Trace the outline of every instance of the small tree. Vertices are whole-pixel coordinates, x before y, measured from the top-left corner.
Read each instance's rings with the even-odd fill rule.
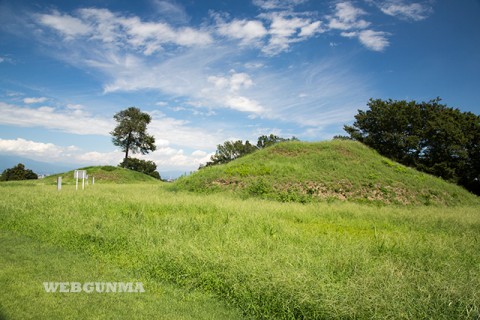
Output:
[[[130,107],[127,109],[119,112],[114,115],[114,118],[118,124],[110,134],[113,136],[112,141],[115,146],[119,146],[123,152],[125,152],[124,162],[127,161],[130,150],[133,154],[138,153],[145,154],[156,150],[155,139],[152,135],[147,134],[146,129],[152,118],[146,113],[141,112],[137,107]]]
[[[204,165],[206,166],[200,165],[199,169],[206,167],[215,165],[220,164],[224,164],[243,156],[252,153],[256,151],[273,145],[280,142],[291,141],[298,141],[297,137],[287,138],[282,138],[272,134],[268,135],[270,136],[263,135],[258,138],[257,146],[251,144],[248,139],[244,144],[242,140],[232,141],[225,141],[222,145],[218,145],[216,153],[209,159],[211,160]]]
[[[292,141],[299,141],[299,139],[293,136],[292,138],[284,138],[277,136],[273,134],[268,135],[270,136],[264,135],[258,137],[257,148],[260,149],[266,148],[273,145],[281,142]]]
[[[227,163],[240,157],[253,152],[258,149],[247,140],[244,144],[242,140],[238,140],[236,141],[225,141],[222,145],[218,145],[216,153],[211,157],[211,161],[207,162],[206,166],[210,166],[214,165]]]
[[[25,180],[38,179],[38,175],[31,170],[29,169],[25,169],[25,167],[22,163],[18,163],[15,167],[7,169],[5,169],[0,177],[1,182],[2,181],[23,180]]]

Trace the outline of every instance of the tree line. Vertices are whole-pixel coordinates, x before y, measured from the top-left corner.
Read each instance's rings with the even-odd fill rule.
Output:
[[[438,98],[425,102],[372,99],[367,103],[369,110],[359,110],[352,125],[344,125],[344,130],[349,134],[349,138],[359,141],[376,150],[381,154],[403,164],[459,184],[475,194],[480,195],[480,116],[441,104],[442,99]]]

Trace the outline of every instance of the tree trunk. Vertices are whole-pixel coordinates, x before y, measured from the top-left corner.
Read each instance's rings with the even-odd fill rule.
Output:
[[[124,162],[123,162],[125,167],[127,165],[127,161],[128,157],[129,149],[131,142],[131,133],[129,133],[127,141],[125,155]]]

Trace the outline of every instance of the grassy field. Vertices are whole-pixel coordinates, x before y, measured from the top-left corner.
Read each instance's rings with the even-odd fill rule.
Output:
[[[11,232],[2,230],[0,234],[0,283],[2,289],[0,295],[0,319],[192,319],[241,319],[241,313],[218,302],[213,296],[197,291],[181,289],[174,285],[146,279],[141,276],[122,270],[108,262],[79,252],[75,252]],[[111,293],[107,294],[93,293],[46,293],[42,283],[51,281],[60,282],[141,282],[146,289],[146,293]]]
[[[480,214],[477,205],[431,206],[378,205],[335,200],[327,202],[289,203],[252,198],[244,199],[232,193],[197,194],[171,191],[173,186],[161,183],[123,184],[97,184],[77,193],[70,184],[58,192],[52,184],[2,183],[0,187],[0,223],[1,237],[0,300],[4,319],[65,318],[60,316],[64,311],[72,318],[118,318],[113,315],[120,311],[128,318],[151,318],[151,313],[173,318],[197,318],[228,319],[238,318],[281,319],[478,319],[480,315]],[[121,281],[137,279],[143,282],[146,290],[141,296],[133,294],[120,296],[77,294],[53,295],[42,292],[42,281],[77,281],[83,279]]]

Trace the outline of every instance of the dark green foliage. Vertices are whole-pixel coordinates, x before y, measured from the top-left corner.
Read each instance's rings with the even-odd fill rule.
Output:
[[[148,152],[156,150],[155,139],[152,135],[147,134],[146,129],[152,118],[146,113],[141,112],[137,107],[129,107],[128,109],[120,111],[114,115],[114,118],[118,124],[110,134],[113,136],[112,141],[115,146],[119,146],[125,153],[125,159],[128,159],[129,150],[130,151],[135,154],[136,153],[147,154]]]
[[[5,169],[0,177],[0,181],[26,180],[29,180],[38,179],[38,175],[31,170],[29,169],[25,169],[25,166],[20,163],[15,166],[15,167],[7,169]]]
[[[359,141],[375,149],[382,154],[401,163],[458,183],[475,193],[480,195],[480,117],[469,112],[465,112],[442,105],[439,98],[426,102],[418,103],[414,101],[375,100],[371,99],[367,105],[370,109],[366,111],[360,110],[355,117],[356,120],[352,126],[345,126],[344,128],[351,138]]]
[[[157,179],[161,179],[160,175],[156,170],[157,166],[156,165],[153,161],[148,161],[135,158],[127,158],[129,159],[125,159],[118,165],[121,167],[143,173],[153,177]]]
[[[300,141],[295,137],[290,138],[292,139],[284,138],[271,134],[269,136],[263,135],[258,138],[257,147],[258,149],[262,149],[273,145],[280,142],[291,141]]]
[[[247,140],[244,144],[242,140],[238,140],[236,141],[227,141],[222,145],[218,145],[216,153],[211,157],[211,161],[207,162],[206,166],[210,166],[214,165],[227,163],[240,157],[253,152],[256,150],[256,147]]]
[[[232,141],[227,141],[222,145],[218,145],[216,153],[211,157],[211,161],[206,163],[205,168],[213,165],[224,164],[248,154],[252,153],[260,149],[263,149],[272,146],[277,143],[281,142],[290,141],[299,141],[296,137],[288,138],[284,138],[271,134],[269,136],[263,135],[258,138],[258,141],[256,146],[253,145],[247,140],[244,144],[242,140]],[[200,169],[204,167],[201,165]]]
[[[333,140],[352,140],[352,138],[348,136],[339,135],[335,135],[333,138]]]

